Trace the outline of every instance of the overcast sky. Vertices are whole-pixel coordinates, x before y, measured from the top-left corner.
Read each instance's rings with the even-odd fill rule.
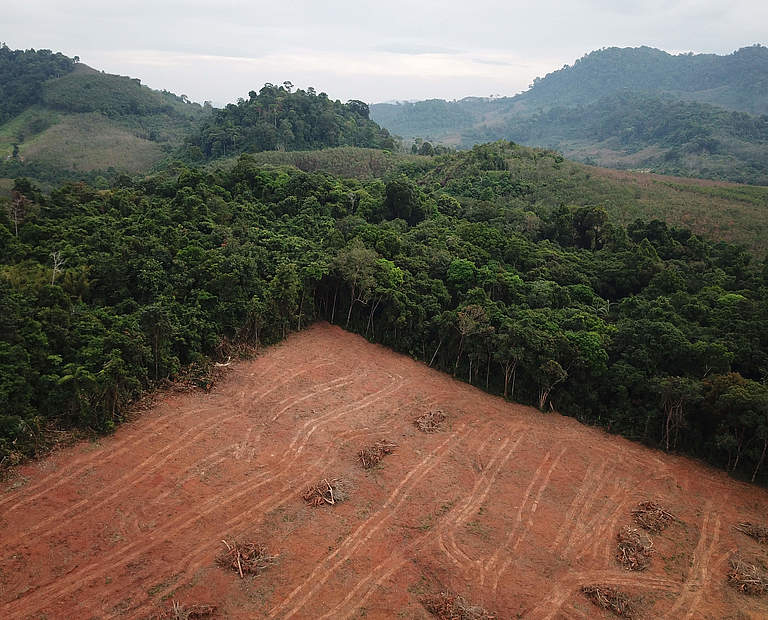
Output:
[[[11,48],[48,48],[75,56],[94,68],[139,78],[152,88],[164,88],[198,101],[211,100],[218,106],[230,102],[267,83],[288,80],[301,87],[312,86],[342,100],[354,98],[372,102],[440,97],[450,99],[468,96],[511,95],[526,89],[534,78],[571,63],[586,52],[608,46],[653,46],[672,52],[710,52],[723,54],[768,39],[768,0],[573,0],[569,1],[539,0],[383,0],[379,2],[336,0],[294,1],[174,0],[20,0],[4,6],[0,36]]]

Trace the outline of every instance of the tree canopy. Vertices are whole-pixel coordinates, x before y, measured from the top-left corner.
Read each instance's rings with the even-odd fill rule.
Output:
[[[224,343],[270,344],[316,320],[329,320],[487,390],[549,411],[553,409],[662,449],[694,455],[751,480],[767,480],[768,264],[738,246],[711,242],[660,221],[635,221],[626,228],[606,219],[600,205],[569,205],[510,174],[514,157],[559,157],[494,143],[466,154],[444,155],[426,167],[407,163],[384,179],[356,180],[262,164],[245,154],[229,170],[209,171],[181,166],[136,180],[125,179],[104,190],[70,183],[45,196],[28,183],[17,181],[16,194],[26,199],[20,217],[4,208],[0,225],[0,459],[36,451],[50,426],[108,431],[122,420],[128,404],[142,392],[221,351]]]

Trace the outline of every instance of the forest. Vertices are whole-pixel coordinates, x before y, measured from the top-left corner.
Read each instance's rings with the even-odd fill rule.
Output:
[[[60,53],[54,53],[49,50],[12,50],[4,43],[0,43],[0,125],[31,105],[38,103],[42,100],[44,82],[51,78],[60,77],[69,73],[74,69],[76,60],[67,57]]]
[[[0,218],[0,459],[5,465],[42,450],[54,428],[107,433],[123,420],[132,401],[167,379],[248,346],[266,346],[317,320],[330,321],[502,397],[536,406],[547,416],[552,409],[663,450],[693,455],[750,481],[768,481],[768,263],[739,246],[712,242],[657,220],[618,225],[599,200],[575,205],[566,186],[522,179],[514,171],[523,165],[555,170],[564,163],[559,153],[498,142],[463,152],[405,161],[365,181],[259,162],[245,153],[231,167],[203,169],[180,163],[143,178],[118,177],[106,188],[71,182],[46,195],[21,178]],[[250,110],[245,102],[226,114]]]
[[[306,150],[327,147],[352,146],[386,149],[394,149],[396,144],[388,132],[369,119],[369,106],[361,101],[353,100],[346,103],[332,100],[323,92],[318,94],[314,88],[293,90],[293,85],[287,81],[280,85],[266,84],[258,91],[250,91],[248,100],[242,99],[214,113],[189,140],[186,156],[193,161],[205,158],[210,159],[235,155],[245,152]]]

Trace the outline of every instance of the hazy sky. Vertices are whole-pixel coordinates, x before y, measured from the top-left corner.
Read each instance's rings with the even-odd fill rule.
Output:
[[[299,87],[312,86],[342,100],[354,98],[375,102],[397,99],[458,98],[466,96],[511,95],[526,89],[534,78],[570,63],[587,52],[601,47],[650,45],[672,52],[686,51],[724,53],[768,39],[768,2],[764,0],[573,0],[559,3],[552,0],[411,0],[353,1],[119,0],[21,0],[4,6],[0,36],[12,48],[49,48],[73,56],[98,69],[139,78],[147,85],[187,95],[195,101],[212,100],[218,105],[233,101],[268,82],[290,80]]]

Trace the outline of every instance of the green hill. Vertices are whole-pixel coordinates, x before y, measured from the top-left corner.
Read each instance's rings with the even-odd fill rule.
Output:
[[[311,150],[329,147],[353,146],[371,148],[394,149],[396,144],[388,132],[369,119],[368,104],[355,100],[344,103],[332,100],[324,93],[316,93],[314,89],[292,91],[292,85],[287,82],[279,86],[266,84],[258,93],[251,91],[247,100],[242,99],[215,112],[211,118],[205,121],[190,141],[189,155],[210,159],[230,156],[245,152]]]
[[[528,105],[543,106],[582,104],[593,102],[596,98],[627,90],[670,93],[682,99],[697,101],[756,115],[768,113],[768,48],[756,45],[740,49],[728,55],[704,54],[671,54],[651,47],[627,48],[608,48],[592,52],[579,59],[572,65],[536,79],[528,91],[518,97]]]
[[[60,55],[45,51],[12,51],[2,47],[0,51],[0,74],[14,77],[15,81],[26,85],[25,95],[0,102],[0,116],[4,121],[0,126],[0,177],[28,176],[49,187],[67,179],[89,178],[106,171],[131,173],[146,171],[175,151],[208,113],[203,107],[166,91],[156,91],[140,84],[140,80],[100,72]],[[3,92],[13,90],[8,84]]]
[[[402,104],[376,104],[371,107],[372,118],[403,138],[422,138],[463,147],[504,138],[525,144],[557,149],[569,157],[605,166],[768,185],[768,48],[753,45],[727,56],[682,54],[674,56],[651,48],[610,48],[593,52],[571,65],[535,80],[529,90],[515,97],[495,99],[469,98],[454,102],[435,100]]]

